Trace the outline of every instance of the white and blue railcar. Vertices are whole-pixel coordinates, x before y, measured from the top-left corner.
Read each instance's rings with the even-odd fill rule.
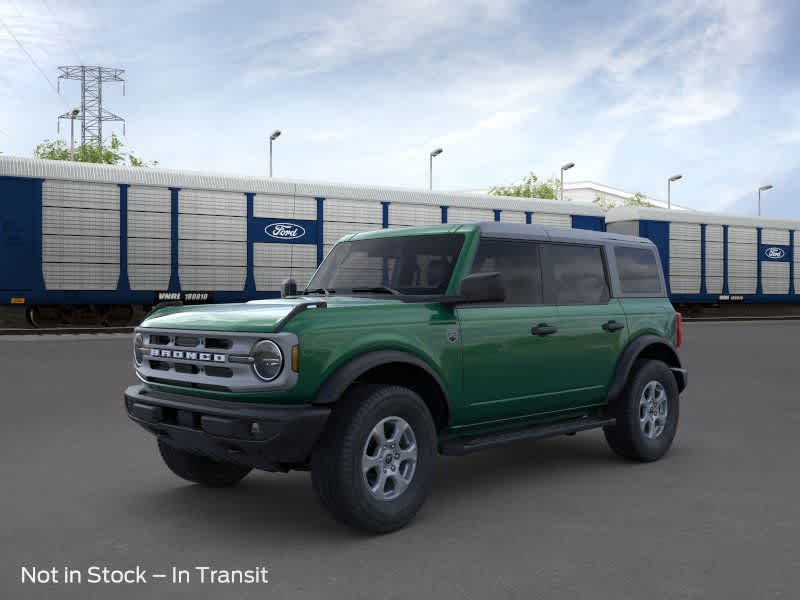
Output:
[[[722,302],[767,303],[797,303],[800,299],[800,291],[796,279],[800,265],[800,221],[679,210],[667,210],[643,207],[626,207],[611,209],[606,216],[607,231],[643,236],[653,241],[659,250],[672,302],[677,305],[714,304]]]
[[[491,220],[604,230],[603,212],[591,205],[485,195],[446,193],[118,166],[0,156],[0,305],[17,304],[28,308],[32,317],[44,307],[64,323],[75,308],[103,313],[110,306],[150,306],[164,300],[231,302],[278,296],[282,281],[292,276],[301,286],[310,279],[320,261],[336,241],[348,233],[382,228]]]

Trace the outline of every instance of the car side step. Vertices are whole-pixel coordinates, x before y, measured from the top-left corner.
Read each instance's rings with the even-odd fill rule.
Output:
[[[444,455],[464,455],[477,451],[500,446],[523,440],[540,439],[560,435],[564,435],[615,424],[615,418],[607,417],[584,417],[555,423],[539,424],[519,429],[500,431],[482,435],[451,439],[440,442],[439,447],[439,452]]]

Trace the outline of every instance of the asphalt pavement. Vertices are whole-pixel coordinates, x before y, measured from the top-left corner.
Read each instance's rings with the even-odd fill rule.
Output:
[[[122,389],[133,382],[128,336],[0,337],[0,598],[299,598],[396,599],[455,598],[729,599],[796,598],[800,595],[800,482],[798,468],[800,321],[745,323],[694,323],[686,326],[683,358],[690,372],[690,386],[682,398],[679,431],[671,452],[660,462],[644,465],[625,462],[612,455],[599,431],[521,444],[467,456],[438,459],[433,494],[409,528],[377,538],[339,526],[319,507],[307,473],[252,473],[234,490],[210,490],[178,480],[162,466],[153,438],[127,420],[122,405]],[[268,569],[267,583],[200,583],[198,566],[219,570]],[[102,577],[101,569],[135,569],[145,569],[148,583],[89,583],[90,574]],[[171,583],[172,566],[189,572],[190,583]],[[58,583],[21,583],[23,571],[41,580],[58,579]],[[81,583],[64,583],[64,567],[81,576]]]

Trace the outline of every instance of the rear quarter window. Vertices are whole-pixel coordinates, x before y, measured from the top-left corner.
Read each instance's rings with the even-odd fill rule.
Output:
[[[619,275],[622,294],[634,294],[639,295],[650,294],[654,296],[664,295],[661,282],[660,271],[656,256],[651,248],[639,248],[618,246],[613,249],[616,259],[617,270]]]
[[[545,303],[557,305],[598,305],[607,304],[610,298],[610,293],[605,271],[601,247],[551,243],[542,245],[542,267],[544,278]]]

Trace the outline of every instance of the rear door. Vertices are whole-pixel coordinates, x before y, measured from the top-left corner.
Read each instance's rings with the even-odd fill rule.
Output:
[[[626,318],[619,299],[611,297],[606,257],[602,246],[573,244],[547,243],[541,245],[543,272],[543,291],[545,303],[557,305],[558,359],[553,361],[554,377],[566,383],[563,393],[563,409],[603,404],[617,360],[628,338]]]
[[[26,291],[32,289],[35,262],[39,258],[34,256],[34,212],[37,205],[35,195],[39,184],[35,181],[23,179],[0,177],[0,291]]]
[[[461,305],[455,310],[459,321],[463,355],[464,389],[463,403],[465,410],[457,425],[475,424],[511,419],[553,410],[560,405],[560,391],[567,383],[554,376],[559,358],[557,350],[558,338],[554,335],[532,333],[533,329],[550,327],[558,315],[556,307],[543,304],[538,242],[488,238],[481,240],[473,266],[473,272],[501,272],[506,283],[506,300],[502,303]]]

